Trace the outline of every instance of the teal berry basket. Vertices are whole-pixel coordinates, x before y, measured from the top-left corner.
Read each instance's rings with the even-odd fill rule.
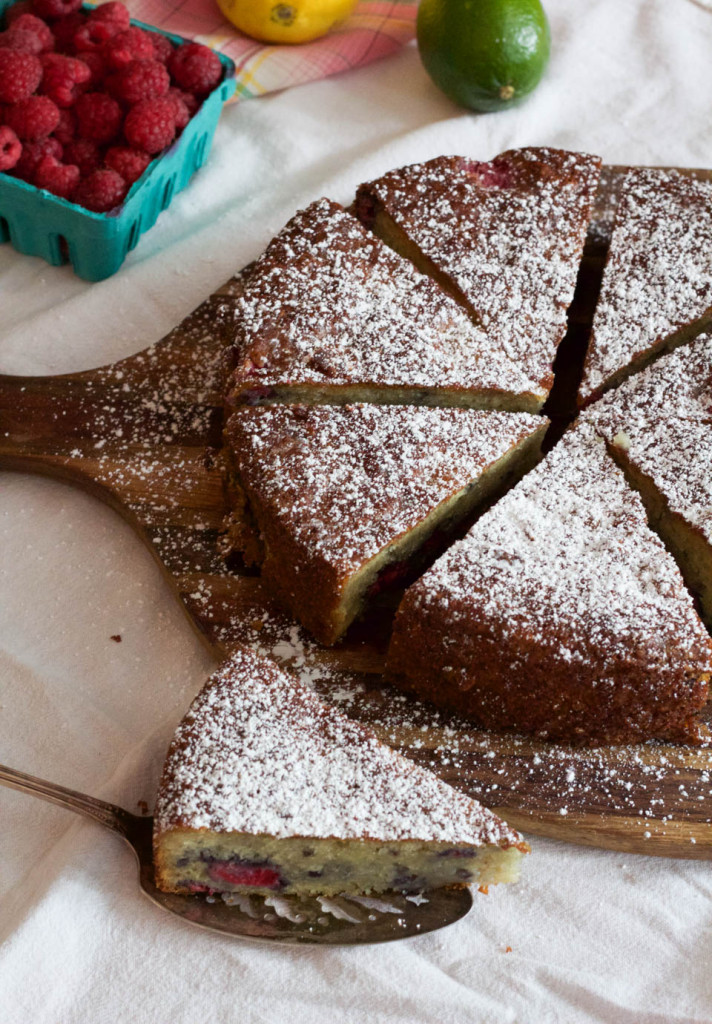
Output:
[[[224,69],[223,80],[205,99],[175,142],[150,163],[143,175],[134,183],[121,205],[109,213],[97,214],[5,173],[0,173],[0,242],[10,242],[17,251],[27,255],[38,256],[55,266],[70,262],[79,278],[92,282],[106,279],[117,271],[143,234],[152,227],[161,212],[167,208],[176,194],[186,187],[193,175],[206,161],[223,104],[235,92],[235,65],[228,57],[218,54]],[[132,20],[133,25],[165,36],[177,45],[190,41],[141,22]],[[0,18],[15,0],[0,0]],[[87,11],[94,8],[85,4]]]

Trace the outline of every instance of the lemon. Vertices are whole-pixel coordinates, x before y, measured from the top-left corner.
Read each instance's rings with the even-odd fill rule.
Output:
[[[291,2],[276,2],[272,0],[216,0],[225,17],[242,32],[260,41],[275,43],[304,43],[324,35],[337,23],[348,17],[356,5],[357,0],[295,0]]]
[[[418,11],[417,26],[418,47],[423,64],[436,85],[456,103],[477,111],[497,111],[512,106],[532,91],[541,79],[549,58],[550,36],[547,18],[539,0],[422,0]]]

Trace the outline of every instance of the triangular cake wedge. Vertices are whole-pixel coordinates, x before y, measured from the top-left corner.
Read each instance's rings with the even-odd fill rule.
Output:
[[[567,327],[567,311],[572,301],[602,163],[598,157],[548,148],[531,148],[507,151],[486,164],[460,156],[442,157],[393,171],[358,188],[356,214],[386,242],[451,292],[520,367],[548,393],[553,383],[552,364]]]
[[[228,391],[229,404],[283,401],[338,404],[357,401],[512,409],[537,412],[547,395],[507,353],[499,341],[475,326],[458,304],[435,283],[386,246],[337,204],[323,198],[295,215],[254,264],[235,310],[235,367]]]
[[[712,181],[693,180],[673,171],[641,169],[628,172],[623,185],[586,358],[579,401],[586,405],[648,363],[656,354],[683,344],[712,325]]]
[[[228,544],[243,551],[247,560],[261,564],[261,573],[291,612],[323,643],[333,644],[378,592],[405,579],[418,557],[435,557],[454,526],[536,462],[548,421],[535,415],[471,410],[368,405],[335,406],[272,406],[238,408],[229,419],[224,436],[234,467],[233,503],[236,509],[228,533]]]
[[[340,714],[272,662],[242,650],[213,675],[193,703],[174,736],[163,771],[155,814],[154,851],[157,885],[163,890],[183,893],[221,891],[263,894],[329,895],[394,890],[412,892],[473,882],[484,884],[516,880],[526,843],[494,814],[379,742],[373,732]]]
[[[643,498],[651,523],[675,556],[689,586],[699,598],[706,623],[712,630],[712,335],[706,334],[660,359],[594,405],[586,414],[606,440],[611,453]]]
[[[630,487],[591,425],[583,424],[570,431],[540,465],[502,499],[407,592],[397,614],[388,659],[388,672],[395,681],[439,705],[461,711],[489,729],[507,729],[573,744],[624,743],[654,738],[697,743],[708,734],[697,717],[706,700],[712,661],[712,644],[671,555],[648,526],[640,496]]]

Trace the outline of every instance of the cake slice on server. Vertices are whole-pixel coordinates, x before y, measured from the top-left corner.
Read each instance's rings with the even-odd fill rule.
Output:
[[[690,588],[699,597],[705,622],[712,629],[712,335],[704,334],[685,347],[664,356],[591,407],[585,415],[607,441],[611,453],[641,495],[652,524],[674,555]]]
[[[339,403],[362,401],[510,409],[537,412],[546,397],[536,378],[531,378],[495,338],[476,326],[458,304],[435,283],[386,246],[339,205],[323,198],[295,215],[253,266],[235,311],[234,372],[229,384],[228,404],[280,401]]]
[[[243,551],[247,560],[261,565],[262,574],[290,610],[322,643],[333,644],[376,593],[405,579],[415,559],[432,549],[432,558],[455,526],[537,461],[548,421],[536,415],[457,409],[380,405],[325,406],[275,405],[237,409],[229,418],[224,437],[233,462],[232,502],[235,511],[228,523],[227,546]]]
[[[697,717],[705,703],[712,664],[712,642],[694,608],[674,559],[648,526],[641,498],[628,484],[590,423],[572,429],[535,469],[476,523],[472,530],[407,591],[396,617],[387,666],[392,680],[439,705],[458,710],[490,729],[508,729],[574,744],[619,743],[655,738],[699,743],[708,733]]]
[[[548,148],[531,148],[507,151],[486,164],[460,156],[442,157],[393,171],[358,188],[356,214],[386,242],[452,293],[487,333],[547,394],[553,383],[552,364],[567,327],[567,311],[572,301],[602,163],[598,157]]]
[[[628,173],[623,184],[586,359],[580,393],[581,403],[586,405],[648,363],[656,354],[687,342],[712,325],[712,181],[692,180],[676,172],[641,168]]]
[[[491,812],[379,742],[370,730],[348,719],[270,661],[240,650],[211,677],[180,724],[169,750],[160,785],[155,813],[154,852],[157,886],[167,891],[190,893],[213,891],[304,895],[424,890],[453,885],[515,881],[526,842]]]

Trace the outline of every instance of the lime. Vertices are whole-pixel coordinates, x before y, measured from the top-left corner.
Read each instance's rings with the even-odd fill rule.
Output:
[[[536,87],[547,65],[550,49],[550,34],[547,18],[539,0],[421,0],[417,21],[417,39],[421,58],[425,68],[437,86],[456,103],[476,111],[497,111],[512,106]]]

